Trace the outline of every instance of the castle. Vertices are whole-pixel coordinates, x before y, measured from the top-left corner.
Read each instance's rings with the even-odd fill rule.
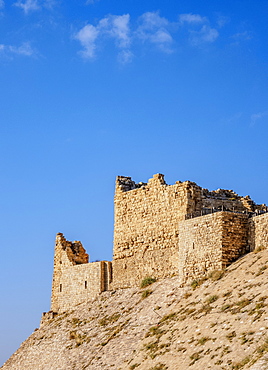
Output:
[[[128,287],[138,286],[144,277],[149,276],[159,279],[178,275],[180,285],[192,279],[201,277],[211,271],[224,269],[243,254],[268,244],[268,208],[265,204],[257,205],[248,196],[241,197],[231,190],[219,189],[211,192],[190,181],[182,182],[178,181],[173,185],[166,185],[163,174],[156,174],[146,183],[136,183],[129,177],[118,176],[116,181],[114,215],[115,213],[113,262],[101,261],[89,263],[87,254],[80,241],[69,242],[60,232],[56,237],[51,305],[51,312],[56,313],[66,311],[104,291]]]

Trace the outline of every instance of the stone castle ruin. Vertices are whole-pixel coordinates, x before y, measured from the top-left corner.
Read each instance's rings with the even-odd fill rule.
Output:
[[[56,237],[51,306],[51,312],[63,312],[82,302],[93,298],[103,291],[138,286],[144,277],[149,276],[159,279],[178,275],[179,284],[183,284],[190,280],[201,277],[213,270],[220,270],[225,268],[242,255],[257,248],[268,245],[268,208],[265,204],[257,205],[247,196],[243,198],[231,190],[219,189],[211,192],[190,181],[182,182],[178,181],[173,185],[166,185],[163,174],[156,174],[146,183],[136,183],[129,177],[118,176],[116,181],[114,215],[115,213],[114,234],[113,261],[89,262],[87,254],[80,241],[69,242],[60,232]]]

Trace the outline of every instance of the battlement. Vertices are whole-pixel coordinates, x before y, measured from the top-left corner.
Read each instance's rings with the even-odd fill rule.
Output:
[[[258,205],[248,196],[243,197],[230,190],[219,189],[214,191],[202,188],[192,181],[178,181],[173,185],[166,184],[163,174],[156,174],[146,183],[135,183],[130,177],[120,176],[116,178],[114,205],[114,229],[113,262],[105,261],[89,263],[89,257],[80,241],[69,242],[60,232],[56,237],[51,307],[52,312],[64,311],[106,290],[138,286],[144,277],[151,276],[158,279],[178,275],[181,285],[191,279],[200,277],[212,270],[224,268],[248,251],[268,244],[268,207],[264,204]]]

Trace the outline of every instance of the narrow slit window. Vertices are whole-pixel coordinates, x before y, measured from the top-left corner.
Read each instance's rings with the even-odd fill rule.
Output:
[[[60,284],[60,286],[59,291],[62,292],[62,284]]]
[[[85,289],[87,289],[87,281],[85,281]]]

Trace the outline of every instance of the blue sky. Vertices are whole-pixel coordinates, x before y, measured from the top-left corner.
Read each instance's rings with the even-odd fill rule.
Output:
[[[167,183],[172,184],[178,180],[191,180],[210,190],[221,188],[232,189],[241,195],[250,195],[257,203],[268,203],[267,183],[268,87],[268,69],[267,36],[268,1],[238,0],[137,1],[79,0],[66,2],[57,0],[0,0],[0,140],[1,196],[0,200],[1,252],[0,365],[38,325],[42,311],[49,311],[55,233],[62,231],[69,240],[81,240],[92,259],[112,259],[113,207],[114,182],[116,175],[130,176],[136,181],[146,181],[155,173],[164,173]]]

